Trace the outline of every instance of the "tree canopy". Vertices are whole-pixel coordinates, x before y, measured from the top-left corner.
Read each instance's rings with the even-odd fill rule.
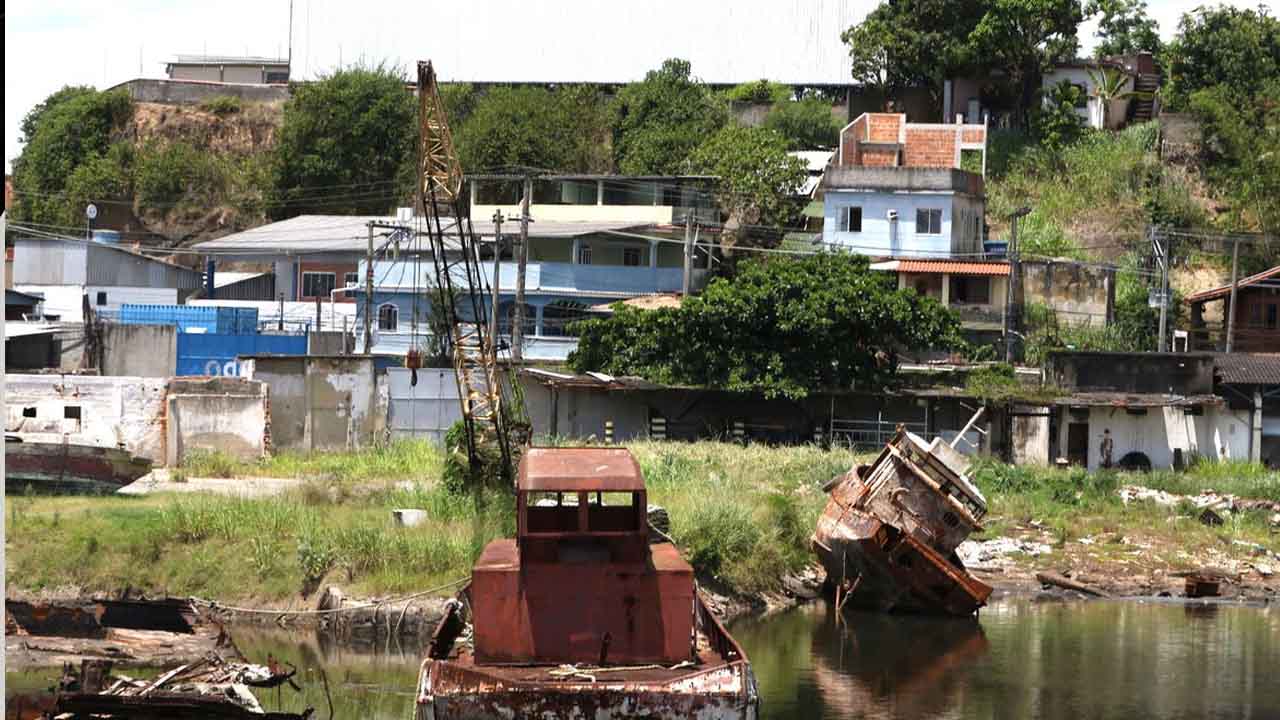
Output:
[[[1146,0],[1090,0],[1085,12],[1087,16],[1099,15],[1099,26],[1096,35],[1098,42],[1094,50],[1096,57],[1127,55],[1142,51],[1157,53],[1162,49],[1156,21],[1148,15]]]
[[[792,200],[796,190],[806,178],[807,166],[801,159],[787,155],[787,140],[771,129],[727,125],[696,149],[690,157],[690,167],[694,172],[718,176],[717,198],[721,209],[728,214],[736,226],[764,225],[779,228],[789,223],[799,209]]]
[[[502,87],[493,88],[470,102],[460,122],[452,120],[458,155],[466,172],[482,172],[506,166],[522,166],[568,172],[608,172],[613,161],[608,154],[608,120],[606,107],[598,91],[586,86],[567,86],[552,90],[539,87]]]
[[[649,71],[643,81],[629,84],[621,89],[614,103],[612,124],[614,159],[619,172],[634,175],[657,174],[679,174],[685,170],[685,162],[691,151],[727,123],[728,116],[723,101],[717,98],[708,87],[692,78],[690,62],[679,59],[667,59],[658,70]]]
[[[806,97],[796,101],[784,101],[776,104],[765,117],[764,126],[777,132],[786,138],[788,150],[808,150],[834,148],[838,143],[840,125],[832,114],[832,105],[823,99],[815,97]]]
[[[273,159],[277,216],[311,212],[365,214],[382,214],[411,196],[417,152],[417,109],[414,95],[405,89],[406,78],[398,71],[381,65],[375,67],[342,69],[314,83],[298,85],[285,107]]]
[[[82,87],[63,87],[27,113],[22,123],[24,145],[22,153],[13,161],[13,182],[17,197],[13,213],[16,219],[53,224],[81,225],[85,203],[106,198],[97,195],[81,196],[77,193],[99,186],[114,196],[119,192],[122,178],[102,178],[114,163],[105,160],[113,142],[131,116],[133,103],[124,91],[101,92]],[[86,164],[94,167],[82,172],[75,185],[76,195],[69,186],[76,173]]]
[[[1268,14],[1265,10],[1239,9],[1223,5],[1215,7],[1201,7],[1182,16],[1177,35],[1167,48],[1165,61],[1170,80],[1163,91],[1163,101],[1171,110],[1186,110],[1192,96],[1197,91],[1221,85],[1238,98],[1248,98],[1258,94],[1267,80],[1280,77],[1280,21]]]
[[[687,298],[679,308],[645,311],[618,304],[612,317],[579,322],[580,340],[568,363],[578,372],[597,371],[620,375],[637,375],[655,382],[684,384],[797,398],[819,390],[881,387],[893,378],[898,351],[964,347],[957,316],[933,299],[895,288],[893,274],[870,271],[868,259],[859,255],[823,254],[799,258],[752,258],[742,263],[734,279],[715,278],[702,295]]]
[[[988,0],[984,13],[968,39],[971,57],[982,58],[981,63],[985,68],[1003,70],[1011,86],[1019,91],[1021,99],[1019,107],[1022,112],[1029,112],[1033,108],[1042,74],[1054,61],[1073,57],[1078,49],[1077,29],[1084,16],[1080,0]]]

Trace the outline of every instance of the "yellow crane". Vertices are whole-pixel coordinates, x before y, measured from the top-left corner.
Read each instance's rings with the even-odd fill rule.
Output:
[[[442,303],[444,316],[451,330],[451,355],[457,382],[466,437],[468,463],[474,480],[480,469],[497,459],[502,482],[510,486],[514,481],[512,454],[512,424],[498,379],[496,338],[490,336],[484,294],[485,278],[481,268],[478,242],[461,198],[463,177],[431,61],[418,62],[417,86],[419,109],[419,150],[418,209],[428,228],[437,290],[432,301]]]

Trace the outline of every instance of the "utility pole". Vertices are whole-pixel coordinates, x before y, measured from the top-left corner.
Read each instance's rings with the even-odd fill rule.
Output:
[[[1014,362],[1014,334],[1015,330],[1014,313],[1016,290],[1020,275],[1019,268],[1018,233],[1018,225],[1020,219],[1030,213],[1031,207],[1021,207],[1010,216],[1011,222],[1010,241],[1008,250],[1009,266],[1009,274],[1006,285],[1006,302],[1004,318],[1005,360],[1008,364]]]
[[[1158,230],[1153,227],[1149,230],[1156,259],[1160,266],[1161,274],[1161,302],[1159,315],[1157,352],[1165,352],[1167,348],[1167,319],[1169,299],[1168,292],[1169,263],[1170,259],[1168,255],[1169,247],[1167,238],[1162,238]]]
[[[691,291],[691,283],[693,252],[693,208],[686,209],[684,244],[682,293],[683,297],[688,297]]]
[[[1225,352],[1232,352],[1237,297],[1238,277],[1238,266],[1239,236],[1233,239],[1231,285],[1227,321],[1227,331],[1225,345]]]
[[[489,320],[489,334],[495,362],[498,354],[498,320],[500,281],[500,255],[502,238],[501,227],[504,220],[500,209],[494,213],[493,220],[495,226],[493,251],[494,255],[493,266],[492,297]]]
[[[374,280],[373,260],[374,256],[374,226],[372,222],[367,225],[368,236],[366,259],[364,333],[364,355],[371,355],[372,335],[372,323]]]
[[[515,297],[515,304],[512,333],[511,355],[513,362],[521,362],[523,358],[523,345],[524,337],[526,276],[528,259],[528,233],[532,187],[532,177],[526,172],[523,185],[523,195],[521,205],[520,232]]]

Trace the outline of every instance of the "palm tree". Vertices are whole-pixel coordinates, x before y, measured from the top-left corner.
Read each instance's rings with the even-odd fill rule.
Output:
[[[1108,128],[1109,115],[1112,103],[1117,100],[1134,98],[1143,100],[1150,99],[1154,94],[1146,92],[1125,91],[1124,87],[1128,83],[1129,75],[1120,69],[1113,67],[1103,67],[1096,69],[1089,69],[1088,73],[1093,85],[1093,95],[1098,98],[1101,108],[1101,125],[1104,130]]]

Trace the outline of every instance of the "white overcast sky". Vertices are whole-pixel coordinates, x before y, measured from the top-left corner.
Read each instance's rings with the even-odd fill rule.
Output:
[[[417,59],[434,59],[442,80],[632,80],[670,56],[691,59],[695,75],[713,81],[738,81],[762,77],[783,81],[842,82],[848,75],[847,56],[838,35],[879,3],[875,0],[649,0],[640,4],[599,0],[422,0],[410,3],[337,0],[293,0],[294,79],[308,79],[346,63],[384,60],[409,68]],[[5,166],[19,153],[20,119],[36,103],[66,84],[84,84],[105,88],[136,77],[163,77],[165,61],[177,54],[286,55],[289,35],[289,0],[225,0],[221,2],[167,2],[159,0],[5,0]],[[1174,33],[1179,16],[1206,0],[1149,0],[1149,8],[1166,40]],[[1080,30],[1085,50],[1092,46],[1093,22]],[[1257,3],[1248,0],[1229,4],[1252,7]]]

